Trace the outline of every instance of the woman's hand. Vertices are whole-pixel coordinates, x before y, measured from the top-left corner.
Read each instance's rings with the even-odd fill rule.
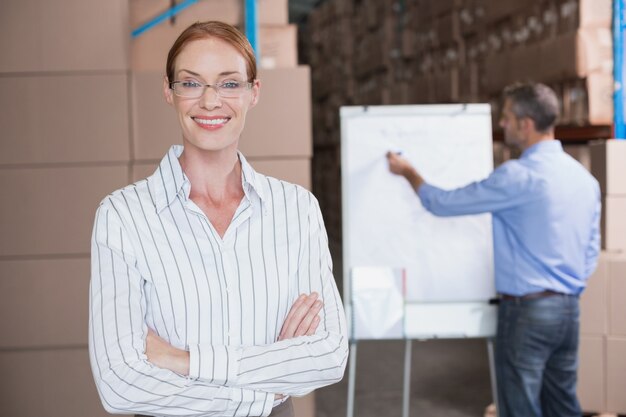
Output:
[[[284,322],[279,335],[278,340],[284,340],[306,335],[314,335],[320,322],[319,313],[323,305],[322,301],[318,299],[318,294],[314,292],[308,295],[303,294],[298,297],[292,306]],[[284,394],[276,394],[275,399],[278,400],[284,398]]]
[[[146,354],[150,362],[161,368],[168,369],[181,375],[187,376],[189,373],[189,352],[174,347],[155,333],[152,329],[148,328],[148,334],[146,338]]]
[[[314,335],[320,322],[319,313],[323,305],[322,301],[318,299],[318,294],[314,292],[309,295],[301,294],[292,306],[284,322],[279,335],[278,340],[284,340],[306,335]]]

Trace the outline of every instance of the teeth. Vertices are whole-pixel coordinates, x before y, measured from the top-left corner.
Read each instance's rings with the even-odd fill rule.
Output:
[[[229,120],[225,118],[221,119],[206,119],[194,118],[195,121],[201,124],[208,125],[215,125],[224,124]]]

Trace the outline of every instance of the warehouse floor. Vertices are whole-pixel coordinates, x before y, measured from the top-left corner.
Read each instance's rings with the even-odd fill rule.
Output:
[[[429,417],[482,417],[486,407],[491,401],[487,347],[484,338],[474,340],[436,340],[413,343],[410,415]],[[402,391],[404,352],[404,341],[369,341],[359,342],[357,360],[357,378],[355,408],[355,417],[402,417]],[[317,417],[346,417],[348,374],[347,368],[344,378],[340,383],[316,391]]]

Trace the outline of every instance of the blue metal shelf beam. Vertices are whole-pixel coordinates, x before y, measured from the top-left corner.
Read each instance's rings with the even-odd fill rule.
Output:
[[[626,139],[626,116],[624,112],[625,108],[626,94],[624,83],[626,78],[625,76],[624,57],[624,36],[626,32],[626,22],[625,15],[626,9],[625,4],[625,0],[613,0],[613,35],[614,77],[615,87],[613,101],[614,99],[614,133],[616,138],[621,139]]]
[[[132,37],[135,38],[157,25],[181,12],[181,11],[198,2],[200,0],[186,0],[171,8],[159,15],[149,21],[138,28],[132,31]]]
[[[258,41],[258,29],[257,6],[257,0],[245,0],[245,33],[255,53],[256,58],[258,63],[260,57],[260,53]]]
[[[245,33],[255,53],[258,62],[260,58],[260,50],[258,40],[258,33],[257,0],[245,0]],[[132,31],[131,36],[135,38],[166,20],[174,16],[183,10],[198,2],[200,0],[184,0],[184,1],[160,14],[141,26]]]

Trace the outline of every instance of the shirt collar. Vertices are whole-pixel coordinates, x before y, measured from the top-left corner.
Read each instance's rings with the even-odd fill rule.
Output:
[[[260,174],[255,171],[241,152],[238,152],[239,159],[241,163],[242,169],[242,185],[243,189],[248,197],[248,191],[252,190],[257,194],[263,205],[266,201],[264,194],[263,187],[261,181],[264,176]]]
[[[162,159],[153,175],[148,178],[149,187],[153,195],[156,210],[159,212],[173,203],[178,195],[186,201],[189,197],[191,187],[191,183],[185,174],[179,162],[179,158],[183,151],[184,147],[180,145],[173,145]],[[242,166],[242,186],[245,194],[249,199],[249,192],[254,191],[259,197],[264,205],[265,201],[262,186],[260,182],[262,176],[255,171],[242,154],[238,151],[238,156]]]
[[[183,171],[178,159],[183,150],[183,146],[175,145],[170,147],[169,151],[162,159],[153,175],[148,178],[149,188],[152,194],[157,212],[159,212],[173,203],[179,193],[185,200],[189,197],[190,183]]]
[[[531,146],[524,151],[521,156],[523,158],[528,157],[536,153],[545,153],[562,152],[563,148],[561,142],[555,139],[553,140],[544,140],[537,143]]]

